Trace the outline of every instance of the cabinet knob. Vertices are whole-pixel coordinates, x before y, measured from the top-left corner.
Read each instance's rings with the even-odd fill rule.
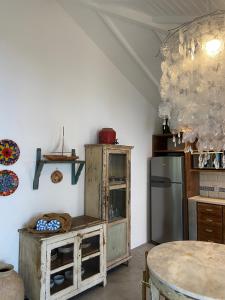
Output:
[[[213,220],[208,218],[205,220],[208,222],[213,222]]]

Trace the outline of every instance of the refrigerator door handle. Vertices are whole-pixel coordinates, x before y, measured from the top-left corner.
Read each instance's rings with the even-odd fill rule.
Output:
[[[169,187],[171,186],[171,182],[169,178],[165,177],[153,176],[151,178],[151,186],[154,187]]]

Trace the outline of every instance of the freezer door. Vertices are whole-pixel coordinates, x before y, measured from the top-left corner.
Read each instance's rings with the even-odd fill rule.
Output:
[[[155,157],[151,159],[151,176],[154,176],[165,177],[169,178],[171,182],[183,182],[183,157]]]
[[[177,240],[183,240],[182,204],[183,196],[183,185],[179,183],[166,184],[166,185],[162,183],[162,185],[156,184],[153,183],[151,187],[151,240],[155,242],[160,243],[172,241]]]

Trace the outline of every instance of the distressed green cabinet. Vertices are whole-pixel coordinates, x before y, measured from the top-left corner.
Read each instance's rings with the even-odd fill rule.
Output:
[[[97,144],[85,145],[85,159],[86,163],[85,174],[85,214],[93,217],[100,218],[106,221],[107,225],[107,268],[108,270],[122,263],[127,262],[130,258],[130,196],[131,152],[132,146]]]

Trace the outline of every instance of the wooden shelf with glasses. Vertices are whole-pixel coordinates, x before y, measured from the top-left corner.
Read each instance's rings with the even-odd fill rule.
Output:
[[[159,134],[157,135],[153,135],[152,138],[152,150],[153,156],[161,156],[162,154],[173,153],[184,153],[185,144],[181,143],[179,145],[178,141],[176,147],[174,146],[173,139],[173,135],[171,134]],[[176,139],[178,139],[178,137],[179,136],[175,135]]]
[[[205,166],[202,168],[199,167],[199,158],[201,154],[197,151],[193,151],[195,152],[192,155],[192,167],[191,171],[194,172],[224,172],[225,170],[223,167],[223,158],[224,152],[222,151],[218,152],[212,151],[207,152],[203,152],[202,157],[202,161],[204,161],[206,156],[207,158],[205,162],[203,165]],[[218,167],[216,169],[214,160],[217,160],[219,169]]]
[[[193,168],[189,170],[192,172],[225,172],[225,169],[221,168],[217,169],[213,168]]]

